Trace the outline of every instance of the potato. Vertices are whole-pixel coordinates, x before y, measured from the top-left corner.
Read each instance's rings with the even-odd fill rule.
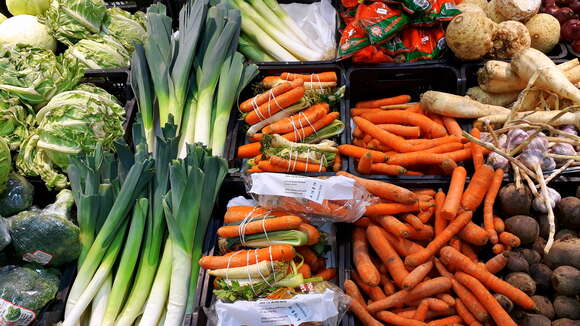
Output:
[[[552,286],[556,292],[561,295],[572,296],[580,294],[580,271],[572,266],[560,266],[554,270],[551,278]]]
[[[509,313],[510,312],[513,310],[514,306],[513,302],[508,298],[505,296],[501,294],[495,293],[494,296],[498,302],[504,309],[505,311]]]
[[[531,217],[523,215],[517,215],[509,218],[504,221],[506,226],[506,231],[511,233],[517,236],[520,240],[522,245],[534,244],[539,235],[539,225],[537,221]]]
[[[550,267],[553,268],[564,265],[570,265],[576,268],[580,268],[580,239],[578,238],[560,241],[556,241],[550,250],[550,251],[544,258],[545,263]]]
[[[528,273],[529,271],[529,264],[520,251],[509,251],[504,253],[507,256],[508,260],[506,267],[507,270],[511,272],[521,272]]]
[[[528,19],[538,13],[541,4],[541,0],[497,0],[496,7],[500,14],[510,20],[524,21]]]
[[[558,222],[563,225],[571,228],[576,229],[580,227],[580,198],[574,197],[565,197],[557,204]]]
[[[492,38],[493,46],[490,52],[488,53],[489,57],[499,59],[510,59],[514,54],[530,47],[531,43],[531,38],[526,26],[517,21],[509,20],[510,21],[501,22],[498,26]]]
[[[520,319],[518,325],[523,326],[551,326],[551,322],[550,319],[543,315],[539,314],[535,314],[525,313],[523,318]]]
[[[580,319],[580,302],[575,298],[563,296],[557,296],[553,302],[555,313],[558,318],[567,318],[575,320]]]
[[[536,303],[536,307],[539,314],[543,315],[550,319],[554,319],[555,313],[554,308],[551,301],[546,297],[542,296],[535,295],[531,297],[534,302]]]
[[[552,326],[580,326],[580,320],[573,320],[566,318],[560,318],[562,319],[558,319],[552,322]]]
[[[547,265],[539,263],[541,264],[535,264],[530,266],[530,275],[536,283],[537,291],[542,292],[547,292],[551,290],[551,283],[552,271]]]
[[[576,232],[572,230],[568,229],[562,229],[556,233],[554,239],[562,241],[565,240],[573,239],[578,237]]]
[[[530,18],[525,27],[528,29],[531,39],[531,47],[539,50],[545,53],[549,53],[558,43],[560,38],[560,23],[554,16],[544,13],[540,13]]]
[[[527,187],[522,187],[518,190],[514,184],[509,184],[501,188],[499,195],[499,204],[502,211],[506,216],[523,215],[529,215],[532,202],[532,195]]]
[[[531,265],[540,263],[542,259],[541,255],[536,251],[531,249],[525,248],[524,249],[520,249],[518,250],[524,258],[528,263],[531,267]]]
[[[494,23],[482,14],[474,13],[463,13],[455,17],[449,24],[446,31],[446,40],[449,47],[458,58],[462,60],[477,60],[483,58],[491,49],[493,45],[492,41],[492,37],[496,28]]]
[[[536,284],[532,278],[528,274],[520,272],[511,273],[506,276],[505,281],[524,292],[525,293],[530,296],[535,294],[536,288]]]

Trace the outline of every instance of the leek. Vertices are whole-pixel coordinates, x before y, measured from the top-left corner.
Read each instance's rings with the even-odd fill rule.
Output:
[[[262,248],[279,244],[287,244],[296,247],[305,245],[308,241],[308,237],[306,233],[295,230],[290,230],[288,231],[280,231],[268,232],[265,234],[254,234],[245,236],[243,246],[253,248]],[[217,241],[221,252],[226,252],[231,250],[238,246],[242,245],[241,239],[238,237],[234,238],[221,238]]]
[[[242,34],[239,40],[239,51],[247,58],[255,62],[265,62],[274,61],[276,60],[267,53],[263,51],[259,45],[246,36]]]
[[[299,61],[295,56],[285,49],[280,45],[257,25],[253,20],[248,17],[244,17],[244,18],[241,22],[241,28],[244,33],[248,35],[251,39],[257,43],[273,57],[279,61]]]
[[[165,247],[163,253],[152,287],[139,324],[141,326],[157,326],[159,323],[164,321],[163,316],[168,295],[172,270],[172,244],[169,238],[165,243]]]
[[[152,93],[151,76],[145,55],[145,50],[141,44],[137,43],[135,46],[135,50],[131,60],[131,85],[134,93],[138,99],[139,110],[143,125],[145,136],[147,140],[148,148],[149,152],[153,152],[154,148],[155,135],[154,124],[153,101],[150,94]]]
[[[91,308],[89,326],[101,326],[102,322],[110,295],[112,284],[112,276],[110,273],[97,293],[92,303]]]
[[[325,127],[324,127],[313,134],[303,139],[302,142],[307,143],[317,143],[324,139],[328,139],[340,135],[344,131],[345,127],[343,122],[337,119],[331,123]]]

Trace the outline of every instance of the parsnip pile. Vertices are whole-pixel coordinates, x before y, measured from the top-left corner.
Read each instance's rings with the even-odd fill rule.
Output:
[[[484,164],[478,166],[465,190],[466,172],[463,167],[455,168],[448,193],[426,189],[413,191],[378,181],[356,178],[370,192],[380,197],[385,202],[367,207],[366,216],[355,223],[352,236],[354,269],[349,280],[344,282],[345,291],[352,297],[351,310],[365,326],[394,325],[408,326],[443,325],[517,325],[491,293],[502,294],[527,311],[535,308],[535,302],[519,289],[495,276],[507,263],[507,258],[501,252],[520,245],[520,239],[513,234],[504,231],[504,222],[493,214],[493,206],[503,178],[503,169],[495,170]],[[483,227],[477,224],[474,213],[483,204]],[[497,255],[485,262],[480,261],[477,252],[483,256],[491,250]]]

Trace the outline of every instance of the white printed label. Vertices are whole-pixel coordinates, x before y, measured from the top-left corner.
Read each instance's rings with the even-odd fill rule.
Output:
[[[327,289],[324,293],[318,294],[319,293],[297,295],[291,299],[277,300],[238,301],[234,303],[225,303],[219,300],[216,304],[216,310],[218,321],[217,326],[241,326],[245,325],[258,326],[275,326],[290,325],[297,326],[303,323],[310,322],[323,322],[338,315],[338,311],[333,301],[333,292]]]
[[[353,199],[353,188],[355,184],[355,180],[342,176],[335,176],[324,179],[294,175],[274,173],[256,173],[252,175],[252,187],[249,192],[260,195],[271,195],[298,198],[304,198],[321,204],[324,200],[349,200]]]
[[[27,326],[31,324],[36,318],[36,313],[31,310],[21,307],[10,302],[4,299],[0,298],[0,326]]]
[[[31,253],[25,253],[22,257],[24,261],[30,262],[34,262],[42,265],[46,265],[49,264],[53,257],[52,255],[44,251],[40,250],[36,250],[35,252]]]

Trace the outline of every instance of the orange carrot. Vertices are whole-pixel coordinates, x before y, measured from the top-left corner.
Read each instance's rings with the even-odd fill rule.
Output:
[[[354,264],[362,280],[370,286],[378,286],[380,282],[380,274],[378,270],[371,260],[369,256],[366,234],[365,230],[357,227],[353,229],[352,238],[352,248]]]
[[[442,218],[449,220],[454,218],[457,215],[460,205],[466,178],[466,169],[462,167],[458,167],[453,171],[448,192],[446,197],[445,202],[442,208],[441,213]]]
[[[462,129],[455,119],[451,117],[444,117],[446,116],[442,117],[442,120],[446,129],[450,135],[456,135],[454,136],[462,137]]]
[[[245,112],[249,112],[265,103],[269,101],[273,98],[281,95],[292,89],[303,85],[303,80],[299,79],[292,82],[285,82],[278,85],[274,87],[243,102],[240,106],[240,111]]]
[[[337,153],[335,157],[335,158],[332,169],[334,173],[335,172],[338,172],[342,170],[342,158],[340,154],[341,153]]]
[[[263,138],[264,134],[262,133],[257,133],[252,135],[248,138],[250,142],[260,142]]]
[[[458,315],[464,320],[467,325],[472,326],[481,326],[481,324],[467,308],[459,298],[458,300],[456,300],[455,308],[457,312]]]
[[[439,277],[424,281],[419,284],[410,290],[402,290],[384,299],[376,301],[367,306],[369,312],[373,313],[418,300],[436,295],[436,294],[443,293],[451,289],[452,285],[451,281],[445,277]]]
[[[507,264],[508,260],[508,259],[503,253],[495,256],[490,259],[485,263],[485,267],[490,273],[495,274],[502,270]]]
[[[312,277],[319,277],[326,281],[329,281],[335,278],[337,273],[336,268],[325,268],[325,269],[321,271]]]
[[[506,246],[500,243],[498,243],[492,246],[492,252],[497,255],[501,254],[506,251]]]
[[[371,169],[370,170],[372,174],[397,175],[404,175],[407,171],[404,167],[397,165],[388,164],[382,163],[375,163],[371,165]]]
[[[431,138],[437,138],[445,136],[447,133],[446,129],[423,114],[416,113],[406,110],[383,110],[381,111],[375,111],[362,114],[361,117],[368,120],[373,123],[378,124],[392,123],[417,126],[421,129],[423,134]]]
[[[338,172],[337,175],[345,176],[354,179],[358,183],[362,185],[371,193],[381,198],[405,204],[412,204],[417,202],[417,198],[416,194],[405,188],[385,182],[373,180],[357,177],[353,175],[346,172]]]
[[[469,258],[474,262],[478,262],[478,257],[472,246],[468,243],[466,242],[462,242],[462,244],[460,252]]]
[[[322,164],[316,163],[311,163],[295,160],[295,159],[291,161],[277,156],[272,156],[269,161],[274,165],[284,169],[288,172],[326,172],[326,168]]]
[[[421,131],[419,127],[415,126],[406,126],[398,124],[379,124],[376,126],[384,130],[403,137],[410,138],[418,138],[420,135]]]
[[[515,303],[521,306],[525,309],[532,309],[536,306],[533,300],[523,292],[510,284],[500,279],[493,274],[482,268],[474,263],[461,253],[450,247],[445,247],[440,250],[441,261],[447,265],[453,266],[461,271],[471,275],[475,277],[489,288],[496,292],[504,295],[510,299]]]
[[[295,216],[283,216],[262,220],[246,223],[243,227],[240,225],[228,225],[220,227],[217,231],[217,235],[220,237],[227,238],[238,237],[243,234],[247,235],[275,231],[279,231],[296,229],[302,222],[302,218]]]
[[[500,233],[505,231],[505,224],[501,218],[494,216],[493,221],[495,231],[499,234]]]
[[[262,161],[258,162],[258,166],[262,171],[267,172],[288,172],[288,170],[278,166],[274,165],[268,160],[269,161]]]
[[[298,230],[303,232],[307,234],[308,238],[308,242],[306,244],[307,246],[311,246],[317,244],[320,240],[320,232],[317,228],[310,224],[306,223],[302,223],[298,226]]]
[[[311,269],[309,265],[305,263],[296,271],[301,274],[302,274],[304,278],[310,278],[311,276]]]
[[[356,284],[351,280],[345,280],[343,286],[347,295],[349,295],[353,301],[357,301],[358,302],[362,305],[366,306],[366,304],[362,295]]]
[[[500,188],[503,180],[504,172],[502,168],[495,170],[492,181],[487,192],[485,196],[483,210],[483,216],[484,228],[488,233],[491,244],[496,244],[498,241],[498,236],[494,226],[493,219],[493,207]]]
[[[471,143],[471,147],[473,158],[473,164],[476,170],[481,166],[484,164],[484,160],[483,156],[482,147],[477,144],[473,142]],[[477,128],[473,128],[470,133],[474,138],[480,139],[480,130]]]
[[[367,238],[372,247],[383,263],[389,272],[396,284],[400,287],[403,281],[408,274],[400,257],[392,247],[388,241],[382,236],[381,227],[371,224],[367,229]]]
[[[488,233],[485,231],[486,230],[471,222],[470,222],[458,233],[459,237],[463,240],[470,243],[478,246],[482,246],[487,243],[489,238]]]
[[[346,145],[339,145],[338,148],[340,154],[351,157],[359,159],[367,152],[371,153],[373,157],[373,162],[376,163],[386,162],[388,158],[383,152],[368,150],[368,149],[352,145],[344,144]]]
[[[482,165],[477,168],[470,182],[462,196],[461,203],[462,208],[467,210],[474,211],[480,206],[491,183],[493,178],[494,170],[490,166],[486,165]]]
[[[240,158],[251,158],[261,154],[261,143],[259,142],[253,142],[255,143],[250,143],[239,147],[237,157]]]
[[[331,123],[338,118],[340,114],[337,112],[331,112],[312,124],[309,124],[303,128],[294,130],[294,131],[287,133],[282,136],[290,141],[296,142],[304,139],[317,132]]]
[[[439,164],[439,168],[441,169],[443,175],[451,175],[453,172],[458,166],[456,162],[449,158],[448,158],[444,160]]]
[[[433,228],[429,225],[424,224],[418,217],[412,214],[403,214],[403,219],[415,229],[418,230],[426,229],[431,231],[432,232],[433,232]]]
[[[410,319],[399,316],[396,314],[389,311],[381,311],[376,314],[377,317],[382,321],[390,325],[405,326],[424,326],[427,324],[423,322],[418,320]]]
[[[269,216],[282,216],[289,215],[285,212],[279,211],[272,211],[260,207],[246,206],[233,206],[228,208],[224,216],[224,224],[228,224],[241,221],[245,219],[263,218]]]
[[[440,189],[439,190],[435,196],[435,213],[434,230],[435,236],[439,235],[446,227],[448,223],[448,219],[443,218],[441,213],[444,206],[444,204],[446,200],[446,196],[444,192]]]
[[[375,319],[373,317],[367,310],[363,304],[352,298],[351,299],[349,305],[350,311],[361,321],[364,326],[383,326],[383,324]]]
[[[429,273],[433,267],[433,261],[429,261],[425,263],[416,267],[412,270],[404,280],[402,286],[403,289],[410,289],[414,287],[422,281]]]
[[[362,174],[370,174],[371,172],[372,158],[372,154],[369,152],[367,152],[359,159],[357,167],[358,172]]]
[[[356,226],[359,227],[364,228],[368,227],[371,222],[369,218],[367,217],[363,217],[354,222],[355,227]]]
[[[463,227],[469,223],[472,217],[472,212],[463,212],[454,220],[438,235],[429,243],[425,249],[420,252],[414,254],[406,257],[405,262],[406,265],[413,267],[417,266],[425,262],[431,258],[457,234]]]
[[[461,251],[462,246],[462,242],[461,240],[456,238],[452,238],[449,242],[449,246],[453,247],[454,248],[459,251]]]
[[[355,107],[359,108],[366,107],[372,108],[373,107],[379,107],[388,105],[399,104],[403,104],[407,103],[411,101],[411,97],[408,95],[400,95],[398,96],[392,97],[373,100],[367,101],[361,101],[356,103]]]
[[[417,252],[423,249],[423,247],[415,242],[405,239],[401,237],[398,237],[390,233],[385,230],[382,230],[382,234],[387,240],[399,255],[405,257],[412,254]]]
[[[427,151],[423,151],[403,153],[398,154],[394,155],[388,157],[387,163],[389,164],[405,166],[426,165],[437,165],[441,164],[444,160],[449,159],[456,161],[456,162],[464,160],[471,155],[471,151],[463,149],[456,151],[442,154],[432,153]]]
[[[355,127],[353,131],[352,136],[355,138],[361,138],[365,136],[365,134],[359,129],[361,128]]]
[[[351,116],[359,116],[363,114],[370,113],[378,112],[382,112],[383,110],[379,108],[352,108],[350,112],[351,112]]]
[[[418,195],[424,195],[428,196],[433,197],[436,195],[436,191],[434,189],[430,188],[423,188],[421,189],[417,189],[413,190],[413,194],[414,193]]]
[[[445,293],[441,293],[443,294],[436,295],[438,296],[436,297],[445,302],[450,306],[454,306],[456,303],[456,302],[455,298],[451,296],[452,295]]]
[[[255,108],[246,115],[244,119],[246,123],[252,125],[266,119],[280,111],[298,102],[304,95],[305,91],[304,87],[296,87],[264,103],[257,108]]]
[[[391,280],[385,275],[383,274],[380,275],[381,281],[381,285],[383,286],[383,290],[386,295],[390,295],[394,293],[395,293],[395,287]]]
[[[319,271],[317,270],[324,268],[320,264],[318,260],[318,257],[314,251],[308,247],[302,246],[301,247],[297,247],[296,250],[304,259],[305,263],[309,265],[311,267],[312,271]]]
[[[398,237],[407,238],[409,237],[410,229],[409,227],[398,219],[393,216],[387,215],[380,216],[375,216],[371,218],[375,223],[377,223],[390,233]]]
[[[412,204],[386,203],[381,203],[367,206],[365,215],[369,216],[386,215],[393,215],[402,213],[415,212],[420,211],[419,202]]]
[[[422,223],[425,223],[429,222],[429,221],[434,214],[435,212],[435,207],[430,207],[429,209],[419,212],[419,214],[417,216]]]
[[[424,115],[424,111],[421,107],[419,103],[415,103],[417,104],[414,104],[405,109],[405,111],[410,112],[416,113],[419,114]]]
[[[374,301],[378,301],[386,298],[387,297],[384,293],[380,287],[376,286],[372,287],[373,286],[369,286],[363,282],[361,278],[356,271],[354,271],[350,274],[352,279],[357,285],[370,299]]]
[[[503,232],[499,234],[499,241],[503,244],[507,246],[514,247],[518,247],[521,243],[520,239],[515,235],[511,233],[507,232]]]
[[[453,316],[446,317],[441,319],[431,321],[426,325],[431,326],[449,326],[462,325],[463,321],[461,317],[457,315],[453,315]]]
[[[329,104],[322,102],[324,103],[319,103],[312,106],[287,118],[280,120],[269,125],[268,128],[267,133],[277,134],[281,134],[290,132],[296,129],[300,129],[310,125],[327,114],[329,113]]]
[[[237,252],[239,254],[233,254],[229,256],[204,256],[199,261],[199,265],[205,269],[220,269],[232,267],[240,267],[255,264],[261,261],[280,261],[284,262],[289,261],[295,257],[295,248],[289,245],[273,245],[265,248],[250,250],[241,250]]]
[[[409,145],[404,138],[384,130],[378,127],[373,123],[367,120],[360,117],[353,117],[355,124],[365,133],[370,135],[378,140],[383,144],[390,147],[397,151],[402,152],[413,152],[413,146]]]
[[[363,148],[363,152],[364,154],[364,149],[367,149],[367,143],[366,143],[360,139],[356,139],[356,138],[352,140],[352,145],[354,145],[356,147]],[[385,154],[381,152],[380,152],[383,156]],[[362,156],[362,153],[361,154]]]
[[[460,150],[464,148],[464,145],[458,142],[447,142],[449,143],[444,143],[425,150],[421,152],[430,153],[441,154],[453,152]]]
[[[465,286],[470,289],[490,314],[493,319],[498,326],[517,326],[517,325],[494,297],[480,281],[471,275],[461,272],[457,272],[455,275],[456,279]]]
[[[332,71],[327,72],[308,74],[302,74],[285,72],[281,74],[280,78],[283,80],[293,80],[302,79],[306,82],[337,82],[337,77],[336,73]]]
[[[423,299],[417,307],[413,319],[415,319],[422,322],[426,319],[428,311],[429,311],[429,303],[427,299]]]

